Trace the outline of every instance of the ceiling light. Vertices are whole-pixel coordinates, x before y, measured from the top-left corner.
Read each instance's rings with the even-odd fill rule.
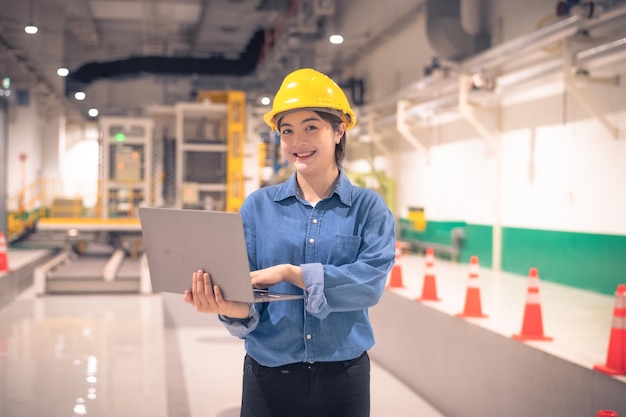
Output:
[[[27,34],[36,34],[38,31],[38,27],[33,23],[34,21],[34,0],[31,0],[30,5],[30,9],[29,22],[27,26],[26,25],[24,29]]]
[[[86,98],[86,94],[84,92],[80,91],[79,91],[74,94],[75,99],[81,101],[85,99]]]
[[[330,43],[335,44],[342,44],[344,40],[343,36],[342,36],[338,34],[334,34],[329,37],[329,39]]]
[[[57,69],[57,75],[64,77],[68,75],[69,74],[69,70],[67,68],[61,67]]]
[[[96,108],[92,108],[88,110],[88,114],[90,117],[94,117],[98,116],[99,112]]]
[[[266,106],[270,104],[271,100],[269,97],[265,96],[261,98],[261,104]]]

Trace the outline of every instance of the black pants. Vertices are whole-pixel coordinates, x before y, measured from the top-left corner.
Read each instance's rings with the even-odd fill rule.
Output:
[[[244,360],[243,391],[241,417],[368,417],[370,413],[370,364],[369,357],[365,351],[360,357],[352,360],[336,362],[298,363],[277,367],[264,367],[247,355]]]

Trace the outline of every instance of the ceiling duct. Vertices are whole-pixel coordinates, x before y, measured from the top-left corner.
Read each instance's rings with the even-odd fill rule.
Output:
[[[148,74],[159,75],[225,75],[242,76],[251,74],[254,70],[258,60],[261,48],[264,43],[264,30],[259,30],[254,35],[243,54],[237,59],[228,59],[221,57],[199,58],[171,57],[155,56],[133,57],[120,60],[104,62],[93,62],[85,64],[69,74],[66,78],[66,95],[70,95],[91,83],[101,78],[110,79],[124,79]]]
[[[456,62],[464,59],[484,50],[490,46],[489,36],[485,34],[472,35],[463,28],[461,20],[461,9],[460,0],[426,0],[426,11],[427,15],[426,24],[426,31],[429,42],[436,54],[441,58]]]

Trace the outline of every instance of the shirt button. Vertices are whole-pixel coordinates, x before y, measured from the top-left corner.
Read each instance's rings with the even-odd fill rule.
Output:
[[[312,238],[308,241],[311,243],[314,243],[315,241],[316,240]]]
[[[307,340],[309,340],[313,337],[309,334],[306,335]]]
[[[317,224],[318,222],[318,220],[316,219],[314,219],[312,220],[313,224]]]

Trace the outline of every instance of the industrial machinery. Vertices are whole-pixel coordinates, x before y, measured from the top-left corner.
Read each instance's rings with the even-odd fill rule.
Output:
[[[36,286],[38,293],[131,292],[151,292],[149,276],[144,256],[138,210],[142,206],[172,206],[178,208],[226,211],[238,211],[244,197],[245,94],[240,91],[203,91],[198,94],[198,102],[183,102],[151,109],[148,117],[135,118],[123,117],[101,117],[100,122],[100,178],[98,186],[98,201],[95,212],[85,213],[79,199],[72,199],[71,210],[64,210],[62,216],[39,219],[37,231],[52,233],[59,238],[64,248],[59,255],[36,270]]]

